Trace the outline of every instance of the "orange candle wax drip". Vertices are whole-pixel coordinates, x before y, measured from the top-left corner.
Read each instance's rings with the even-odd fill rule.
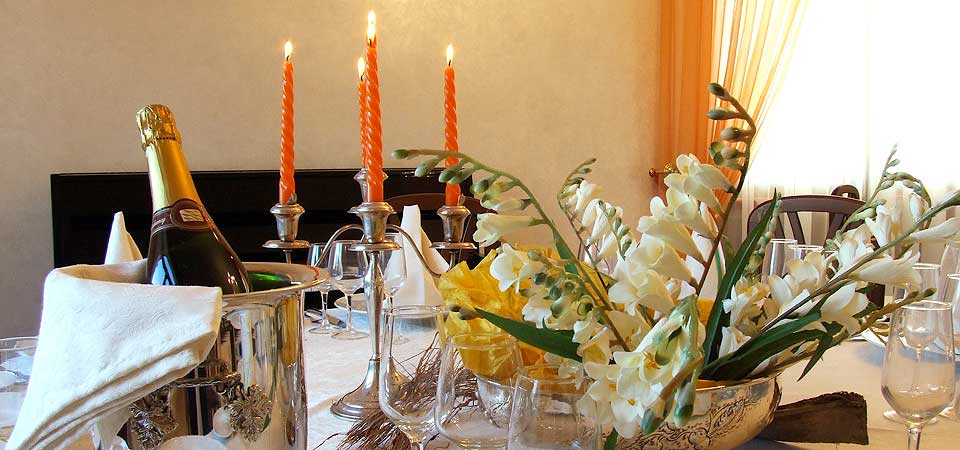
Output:
[[[367,182],[369,201],[374,202],[382,202],[384,177],[383,170],[381,117],[377,54],[377,39],[375,29],[375,13],[371,10],[368,19],[368,37],[366,49],[367,116],[368,120],[367,129],[367,138],[370,149],[370,158],[367,177]]]
[[[290,57],[292,50],[291,42],[287,42],[285,49],[285,57],[283,69],[283,80],[281,138],[281,160],[279,190],[279,204],[288,204],[296,202],[294,172],[294,104],[293,81],[293,67]]]
[[[444,91],[445,149],[448,151],[459,151],[458,138],[456,104],[455,73],[452,66],[453,52],[452,45],[447,47],[447,65],[444,71]],[[455,206],[459,205],[459,199],[461,195],[461,190],[459,184],[447,184],[445,187],[445,204],[449,206]],[[457,163],[460,158],[448,157],[445,161],[446,166],[449,167]]]
[[[369,169],[371,151],[368,139],[368,134],[369,123],[367,115],[367,106],[366,102],[367,90],[367,83],[365,77],[365,63],[363,58],[360,57],[357,64],[359,81],[358,86],[359,112],[360,130],[360,140],[362,160],[362,168]]]

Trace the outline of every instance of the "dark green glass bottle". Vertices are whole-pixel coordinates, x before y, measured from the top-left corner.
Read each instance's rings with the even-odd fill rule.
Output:
[[[225,295],[250,291],[250,283],[246,270],[201,203],[181,149],[181,138],[170,109],[162,105],[149,105],[140,110],[137,116],[143,146],[149,165],[149,178],[154,211],[147,260],[147,277],[150,283],[158,285],[183,285],[220,287]]]

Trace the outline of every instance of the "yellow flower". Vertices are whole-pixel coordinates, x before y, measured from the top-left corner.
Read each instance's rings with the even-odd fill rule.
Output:
[[[475,332],[503,332],[499,328],[486,320],[469,313],[478,308],[500,316],[522,321],[522,309],[528,300],[512,288],[502,292],[499,288],[499,282],[490,273],[490,265],[496,256],[496,252],[491,252],[472,270],[464,262],[453,267],[440,278],[438,288],[448,308],[459,307],[461,312],[467,312],[465,320],[462,314],[449,314],[445,324],[446,336]],[[541,361],[544,352],[528,345],[520,343],[521,351],[525,365],[534,364]],[[525,281],[520,285],[521,289],[529,287],[531,281]],[[544,250],[545,255],[550,253]]]

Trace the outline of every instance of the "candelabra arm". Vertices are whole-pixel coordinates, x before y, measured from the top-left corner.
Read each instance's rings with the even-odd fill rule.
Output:
[[[317,264],[322,264],[325,260],[333,242],[341,235],[347,231],[356,230],[363,231],[363,229],[360,225],[356,224],[352,224],[343,226],[334,232],[328,240],[325,245],[321,253],[317,259]]]
[[[404,230],[398,226],[390,224],[387,224],[387,228],[392,231],[395,231],[401,234],[410,245],[416,255],[424,267],[434,278],[438,278],[442,276],[442,273],[435,272],[428,263],[413,238]]]

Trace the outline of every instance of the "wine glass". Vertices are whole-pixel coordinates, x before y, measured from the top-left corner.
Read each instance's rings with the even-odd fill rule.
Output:
[[[885,399],[906,422],[909,436],[908,450],[918,450],[922,428],[953,401],[956,383],[954,344],[950,303],[930,300],[923,300],[899,308],[893,314],[889,336],[887,340],[881,379],[881,390]]]
[[[332,242],[330,274],[333,279],[333,286],[345,294],[348,308],[347,324],[345,329],[332,335],[333,339],[352,340],[368,337],[369,333],[354,329],[352,321],[353,314],[352,307],[352,298],[363,285],[363,278],[367,268],[367,260],[364,252],[351,250],[351,246],[360,242],[355,240],[340,240]]]
[[[332,277],[331,276],[316,286],[315,290],[320,292],[321,298],[321,315],[320,322],[307,330],[309,333],[318,334],[329,334],[339,330],[339,328],[331,323],[327,317],[327,304],[329,292],[333,290]],[[307,260],[308,265],[324,269],[328,271],[328,277],[331,267],[331,252],[328,252],[322,262],[320,259],[326,244],[318,243],[312,243],[308,251]]]
[[[560,449],[595,450],[600,439],[598,426],[593,418],[583,415],[578,406],[578,401],[586,392],[588,385],[573,378],[560,376],[559,365],[540,364],[524,368],[519,375],[513,395],[513,405],[508,430],[507,450],[546,449]]]
[[[0,448],[5,446],[11,435],[25,397],[28,384],[30,379],[32,366],[38,341],[37,337],[11,337],[0,339],[0,375],[4,382],[0,390]]]
[[[960,345],[960,272],[947,275],[943,290],[942,301],[952,304],[952,319],[954,334],[954,346],[955,352]],[[955,420],[960,420],[960,380],[958,380],[958,384],[952,404],[945,409],[940,415]],[[958,369],[960,369],[960,361],[958,361]]]
[[[946,275],[960,273],[960,242],[949,241],[945,246],[944,251],[941,257],[940,263],[942,274]],[[942,283],[945,287],[946,280],[944,278],[944,283]]]
[[[398,233],[385,233],[386,240],[395,242],[401,247],[395,251],[384,252],[384,282],[388,296],[387,300],[389,308],[393,306],[393,298],[406,281],[407,273],[407,269],[402,236]]]
[[[384,327],[382,337],[382,357],[379,374],[379,390],[378,399],[381,410],[408,438],[413,450],[424,450],[426,438],[435,432],[434,411],[436,403],[437,383],[441,365],[442,347],[444,343],[441,310],[438,306],[412,305],[391,308],[384,313]],[[399,342],[396,338],[404,335],[403,342]]]
[[[894,298],[905,298],[909,293],[918,292],[931,288],[937,288],[940,276],[940,267],[938,264],[922,263],[916,263],[911,266],[919,273],[921,280],[920,285],[914,290],[908,292],[905,288],[899,287],[894,288]],[[904,418],[893,409],[884,411],[883,416],[887,419],[899,423],[905,423]],[[940,297],[939,292],[927,300],[935,300]],[[931,424],[936,422],[935,418],[931,423]]]
[[[764,255],[763,270],[762,274],[764,278],[772,275],[777,276],[783,276],[786,271],[785,263],[793,258],[788,253],[794,251],[790,248],[798,243],[795,239],[783,238],[774,238],[769,241],[766,251]]]
[[[509,421],[512,404],[511,400],[516,379],[522,366],[520,351],[516,339],[506,334],[494,333],[465,333],[448,338],[444,352],[437,391],[436,424],[439,431],[446,438],[467,450],[502,449],[506,444]]]

